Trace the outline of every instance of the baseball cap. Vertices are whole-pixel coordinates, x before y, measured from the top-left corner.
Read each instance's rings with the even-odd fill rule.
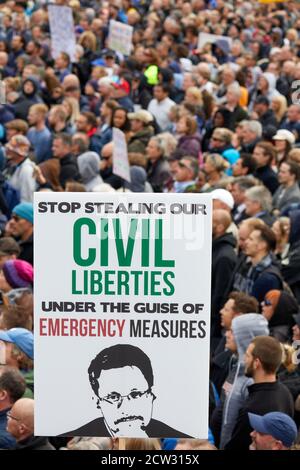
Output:
[[[7,342],[13,343],[32,360],[34,356],[33,343],[33,333],[25,328],[18,327],[5,331],[0,329],[0,340]]]
[[[224,189],[220,188],[214,190],[210,193],[212,197],[213,201],[214,199],[222,201],[225,204],[231,209],[233,209],[234,205],[234,200],[232,194],[228,191]]]
[[[275,135],[273,136],[273,140],[285,140],[291,144],[292,146],[295,142],[295,137],[293,133],[285,129],[279,129]]]
[[[248,415],[251,427],[257,432],[270,435],[276,439],[281,441],[284,445],[284,446],[289,448],[293,444],[297,437],[297,427],[295,423],[291,417],[284,413],[278,412],[271,412],[262,416],[252,413],[248,413]]]
[[[153,117],[151,113],[146,110],[140,110],[132,113],[128,113],[128,118],[132,120],[132,119],[139,120],[147,124],[153,121]]]

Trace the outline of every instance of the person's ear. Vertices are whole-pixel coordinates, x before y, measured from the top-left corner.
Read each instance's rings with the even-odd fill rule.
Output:
[[[0,389],[0,401],[3,401],[7,399],[8,395],[7,391],[2,389]]]

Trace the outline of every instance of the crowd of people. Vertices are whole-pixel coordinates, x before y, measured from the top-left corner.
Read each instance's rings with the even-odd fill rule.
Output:
[[[118,439],[76,437],[72,439],[34,436],[33,257],[33,195],[34,191],[75,192],[108,192],[211,193],[213,201],[213,221],[209,440],[129,440],[126,448],[153,450],[174,449],[286,450],[297,447],[300,418],[300,372],[298,347],[300,343],[300,4],[295,0],[273,3],[239,0],[56,0],[57,5],[68,5],[73,13],[76,42],[75,61],[65,52],[52,56],[47,1],[10,0],[0,3],[0,70],[2,95],[0,107],[0,429],[0,449],[118,449]],[[128,57],[108,48],[109,23],[111,19],[133,26],[132,52]],[[123,131],[127,143],[131,183],[113,173],[113,127]],[[199,34],[214,35],[213,42],[199,41]]]

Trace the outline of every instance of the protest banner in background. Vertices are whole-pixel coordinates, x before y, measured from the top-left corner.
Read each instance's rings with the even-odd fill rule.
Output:
[[[208,438],[208,422],[211,258],[211,199],[209,195],[196,194],[70,193],[45,193],[35,193],[35,229],[34,233],[35,265],[35,435],[77,435],[132,437],[191,437]]]
[[[202,49],[204,45],[208,43],[212,44],[216,43],[219,40],[223,40],[227,42],[228,44],[228,48],[230,51],[232,44],[232,40],[230,37],[200,32],[198,36],[198,43],[197,47],[198,49]]]
[[[113,50],[122,54],[126,55],[130,55],[132,48],[132,43],[133,27],[114,20],[110,20],[109,27],[108,47]]]
[[[75,54],[76,50],[76,41],[74,29],[74,23],[72,14],[72,10],[69,6],[49,5],[48,7],[49,19],[51,38],[51,49],[52,55],[54,59],[62,52],[66,52],[70,56],[71,62],[74,62],[76,58]]]
[[[119,176],[126,181],[131,182],[130,171],[130,167],[128,159],[128,153],[126,139],[124,134],[121,130],[117,128],[113,128],[113,173]]]

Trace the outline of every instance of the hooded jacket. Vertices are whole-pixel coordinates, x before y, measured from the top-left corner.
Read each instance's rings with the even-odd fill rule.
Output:
[[[245,367],[244,362],[244,356],[247,349],[252,340],[257,336],[265,335],[269,335],[268,321],[262,315],[258,314],[244,314],[233,319],[232,324],[232,329],[237,347],[238,353],[238,361],[231,370],[224,385],[228,389],[223,408],[223,416],[221,434],[220,448],[223,449],[227,443],[231,438],[232,433],[236,423],[239,411],[242,407],[244,402],[248,395],[247,387],[253,383],[252,379],[246,377],[244,374]]]
[[[234,269],[237,259],[235,251],[236,243],[234,236],[230,233],[226,233],[222,236],[218,237],[213,240],[212,249],[212,322],[217,324],[220,330],[220,317],[219,312],[226,300],[225,296],[232,272]],[[221,333],[218,330],[216,333]]]
[[[276,338],[281,342],[286,342],[290,340],[291,332],[291,328],[294,323],[292,315],[298,313],[299,309],[298,304],[295,298],[288,293],[284,291],[280,295],[278,303],[274,311],[274,313],[269,321],[270,335]]]
[[[21,119],[26,121],[30,107],[35,104],[44,102],[41,99],[38,94],[40,87],[39,83],[35,77],[29,77],[22,83],[22,91],[18,99],[14,102],[13,107],[16,119]],[[29,94],[24,91],[24,86],[27,82],[31,82],[34,88],[33,93]]]
[[[79,155],[77,160],[78,166],[82,181],[85,186],[86,191],[92,191],[94,187],[98,185],[104,183],[99,173],[100,169],[99,165],[100,163],[100,159],[97,153],[89,151]]]

